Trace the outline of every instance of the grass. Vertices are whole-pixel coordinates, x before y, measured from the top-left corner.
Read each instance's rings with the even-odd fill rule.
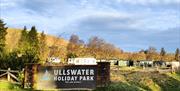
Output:
[[[11,83],[9,82],[2,81],[1,83],[0,81],[0,91],[26,91],[22,89],[20,85]]]
[[[180,91],[180,73],[160,73],[156,71],[151,72],[145,71],[139,71],[142,69],[138,68],[127,68],[127,70],[124,66],[122,69],[118,70],[111,70],[111,82],[107,87],[99,88],[98,88],[94,91]]]
[[[180,81],[180,73],[167,73],[167,75],[179,81]]]
[[[106,87],[100,87],[95,90],[96,91],[140,91],[140,88],[136,87],[138,86],[131,85],[127,83],[121,82],[117,82],[119,83],[113,83]],[[143,91],[142,89],[141,91]]]
[[[180,91],[180,73],[160,73],[156,71],[152,72],[147,72],[139,71],[134,69],[136,68],[128,68],[128,70],[119,70],[111,71],[111,82],[108,86],[104,87],[99,87],[94,90],[95,91]],[[20,85],[14,84],[7,82],[0,82],[0,91],[28,91],[28,89],[22,89]],[[125,69],[124,67],[123,69]]]

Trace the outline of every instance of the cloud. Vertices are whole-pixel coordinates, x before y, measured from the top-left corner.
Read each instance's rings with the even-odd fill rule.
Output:
[[[179,42],[178,38],[180,38],[179,34],[180,24],[179,18],[180,14],[179,10],[180,0],[30,0],[32,1],[26,0],[1,0],[0,8],[1,14],[1,19],[2,17],[9,27],[21,28],[25,25],[29,27],[35,24],[39,31],[45,30],[44,31],[49,34],[58,35],[64,32],[69,36],[73,33],[77,34],[85,40],[92,36],[98,36],[105,39],[109,42],[111,42],[124,49],[129,51],[132,50],[136,50],[150,46],[161,47],[167,47],[171,51],[178,47]]]
[[[103,31],[109,31],[116,32],[112,30],[114,30],[118,31],[127,30],[133,30],[148,31],[150,32],[155,30],[155,32],[160,31],[165,31],[170,28],[179,27],[180,27],[180,22],[176,20],[180,19],[179,18],[177,14],[172,12],[164,12],[166,13],[160,12],[162,13],[153,13],[149,15],[140,16],[136,14],[132,14],[132,15],[129,14],[121,15],[121,13],[117,13],[101,14],[100,16],[98,15],[91,15],[87,17],[81,19],[78,23],[78,29],[80,28],[85,31],[86,30]]]
[[[134,1],[130,0],[115,0],[119,3],[126,3],[136,5],[149,5],[156,4],[154,5],[161,4],[166,4],[164,5],[173,4],[180,4],[180,0],[132,0]]]
[[[149,46],[153,46],[159,49],[162,47],[164,47],[169,50],[173,51],[174,50],[180,46],[180,30],[179,32],[180,27],[180,26],[179,26],[175,24],[180,24],[180,23],[176,21],[177,17],[175,18],[171,17],[171,14],[169,19],[165,18],[168,16],[162,16],[165,14],[161,14],[163,15],[157,17],[153,16],[151,17],[155,17],[155,19],[150,17],[144,17],[138,18],[140,17],[135,18],[131,16],[126,17],[122,16],[114,16],[110,14],[109,15],[99,16],[90,16],[82,19],[73,29],[77,29],[76,35],[77,34],[81,36],[79,37],[86,39],[90,37],[91,36],[98,36],[105,39],[107,41],[117,45],[123,49],[127,50],[128,51],[138,51],[143,48],[148,48]],[[136,27],[133,26],[135,23]],[[79,31],[77,30],[81,30],[82,31]],[[83,36],[86,35],[88,36]]]
[[[15,2],[11,2],[10,0],[1,0],[0,3],[1,10],[2,9],[4,9],[16,7],[18,2],[22,1],[20,0],[21,1],[15,0],[13,1]]]

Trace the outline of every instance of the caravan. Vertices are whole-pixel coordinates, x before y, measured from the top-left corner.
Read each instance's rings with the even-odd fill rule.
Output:
[[[68,58],[68,64],[79,65],[97,65],[96,61],[98,61],[94,58]]]

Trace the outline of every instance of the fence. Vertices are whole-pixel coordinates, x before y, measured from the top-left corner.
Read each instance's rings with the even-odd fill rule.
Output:
[[[6,77],[5,81],[6,80],[9,82],[11,82],[19,84],[21,83],[20,79],[14,74],[18,74],[21,72],[16,70],[12,70],[9,68],[6,70],[0,69],[0,72],[3,74],[0,74],[0,81],[1,79],[1,78]],[[13,78],[13,82],[12,80]],[[23,69],[23,71],[24,71],[24,70]],[[3,78],[3,80],[4,80],[4,79]]]

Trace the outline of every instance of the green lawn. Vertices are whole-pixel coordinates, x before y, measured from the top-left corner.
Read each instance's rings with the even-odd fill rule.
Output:
[[[20,85],[16,84],[13,84],[9,82],[1,81],[0,84],[0,91],[27,91],[23,89],[22,89]]]

